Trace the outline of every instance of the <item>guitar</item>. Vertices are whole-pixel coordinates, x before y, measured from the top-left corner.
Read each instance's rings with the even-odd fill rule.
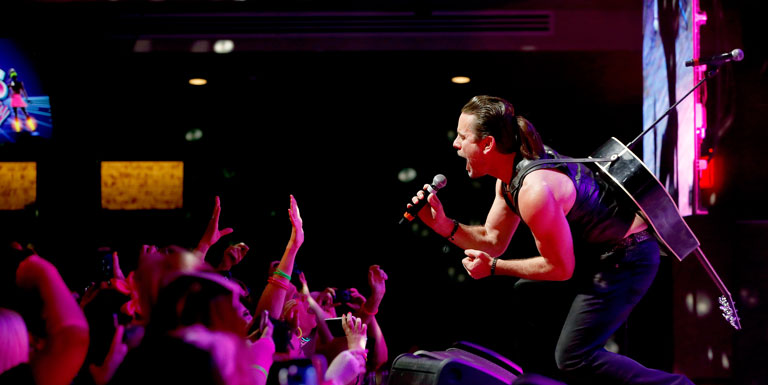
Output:
[[[724,317],[736,330],[741,329],[740,320],[730,293],[702,251],[698,240],[681,216],[675,203],[664,187],[640,159],[626,146],[615,138],[611,138],[590,156],[591,161],[583,163],[595,165],[594,170],[600,177],[625,193],[635,203],[641,214],[652,228],[662,246],[681,261],[692,252],[696,254],[700,262],[721,293],[718,301]]]

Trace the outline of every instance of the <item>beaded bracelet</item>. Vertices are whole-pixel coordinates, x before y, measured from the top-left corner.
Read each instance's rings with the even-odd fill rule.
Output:
[[[491,266],[490,273],[491,276],[495,275],[495,270],[497,262],[499,258],[498,257],[494,257],[496,258],[493,258]]]
[[[459,228],[459,223],[457,220],[453,219],[454,226],[452,230],[448,239],[452,241],[454,240],[454,237]]]

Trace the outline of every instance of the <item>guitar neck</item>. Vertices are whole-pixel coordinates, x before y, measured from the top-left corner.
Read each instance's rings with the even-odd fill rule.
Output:
[[[712,280],[718,288],[722,296],[720,298],[720,307],[723,312],[723,315],[730,324],[737,330],[741,329],[740,321],[732,297],[730,293],[699,246],[694,251],[699,261]]]

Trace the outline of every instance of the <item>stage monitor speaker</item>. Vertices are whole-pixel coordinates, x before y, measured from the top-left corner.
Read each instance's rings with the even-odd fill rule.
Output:
[[[456,343],[450,348],[444,351],[418,351],[399,355],[393,362],[389,378],[389,385],[466,385],[473,384],[496,385],[509,385],[522,374],[522,369],[516,364],[495,352],[481,346],[462,341]]]

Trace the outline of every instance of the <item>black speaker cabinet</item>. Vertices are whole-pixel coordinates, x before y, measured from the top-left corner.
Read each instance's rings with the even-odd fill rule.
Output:
[[[399,355],[393,362],[389,378],[389,385],[467,385],[472,384],[495,385],[510,385],[522,372],[519,366],[499,354],[480,346],[464,341],[455,343],[451,348],[444,351],[418,351]]]

